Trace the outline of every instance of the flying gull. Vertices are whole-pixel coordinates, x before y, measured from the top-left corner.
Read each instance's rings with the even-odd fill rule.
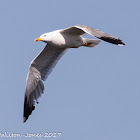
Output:
[[[119,39],[119,38],[105,33],[96,29],[83,25],[76,25],[62,30],[58,30],[51,32],[43,34],[38,38],[34,40],[36,41],[34,42],[41,41],[47,43],[47,44],[43,50],[34,58],[30,64],[27,76],[25,89],[24,108],[23,119],[23,123],[24,121],[25,123],[29,116],[35,108],[35,100],[38,104],[38,98],[40,97],[44,90],[44,86],[42,81],[45,81],[52,70],[55,66],[58,61],[64,53],[65,52],[70,48],[77,48],[81,46],[90,47],[94,47],[99,44],[100,40],[99,40],[100,39],[110,43],[122,46],[126,45]],[[98,38],[100,38],[97,40],[93,39],[88,39],[81,37],[86,34],[89,34]]]

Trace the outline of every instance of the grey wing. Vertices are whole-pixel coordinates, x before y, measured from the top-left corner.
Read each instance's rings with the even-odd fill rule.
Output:
[[[60,48],[46,45],[46,46],[32,62],[31,62],[27,76],[26,83],[25,91],[24,106],[24,123],[28,118],[29,116],[35,108],[35,101],[40,97],[44,90],[44,86],[42,80],[46,80],[46,79],[58,61],[65,51],[67,49],[63,48]]]
[[[75,27],[77,26],[72,26],[70,27],[69,27],[60,31],[61,34],[65,33],[64,34],[77,35],[81,35],[88,34],[82,29]]]
[[[121,46],[125,45],[119,38],[105,33],[96,29],[92,28],[88,26],[82,25],[74,25],[76,26],[72,26],[61,31],[60,33],[65,34],[80,35],[80,36],[85,34],[89,34],[105,41],[111,43],[119,45],[123,45]]]
[[[85,32],[96,37],[105,41],[111,43],[118,45],[120,45],[124,46],[125,45],[122,41],[122,40],[119,39],[119,38],[108,34],[98,30],[90,27],[89,26],[81,25],[77,25],[74,27],[76,27],[83,30]]]

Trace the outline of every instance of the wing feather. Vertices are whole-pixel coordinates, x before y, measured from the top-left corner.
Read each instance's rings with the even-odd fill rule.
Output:
[[[72,27],[69,27],[59,32],[62,34],[64,33],[64,34],[77,35],[82,35],[87,34],[84,30],[75,26],[70,26]]]
[[[24,123],[28,118],[29,116],[35,108],[35,100],[38,103],[37,99],[43,94],[44,89],[44,85],[42,81],[42,80],[46,80],[48,76],[52,70],[55,66],[58,61],[65,51],[67,49],[63,48],[60,48],[46,45],[46,46],[32,62],[31,62],[27,76],[25,90],[24,107]]]
[[[90,26],[80,25],[74,25],[76,26],[72,26],[61,31],[61,33],[70,34],[80,35],[89,34],[98,38],[105,41],[113,44],[120,45],[124,46],[125,45],[119,38],[108,34],[93,28],[89,27]]]
[[[81,25],[76,25],[75,27],[79,28],[86,32],[87,33],[96,37],[105,41],[113,44],[120,45],[124,46],[125,45],[122,41],[122,40],[119,39],[119,38],[108,34],[98,30],[90,27],[89,26]]]

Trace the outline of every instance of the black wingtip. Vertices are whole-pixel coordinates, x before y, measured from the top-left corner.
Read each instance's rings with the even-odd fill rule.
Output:
[[[121,46],[125,46],[125,43],[121,42],[122,43],[117,45]]]
[[[118,45],[123,46],[125,46],[125,43],[121,42],[123,41],[118,38],[106,37],[101,37],[99,38],[107,42]]]
[[[125,46],[125,43],[121,42],[123,41],[118,38],[116,41],[117,45],[121,46]]]
[[[44,86],[41,80],[38,82],[38,84],[35,89],[34,91],[29,94],[30,93],[25,93],[24,104],[23,120],[24,124],[26,122],[30,114],[31,116],[32,112],[35,108],[35,100],[37,104],[39,103],[37,99],[40,97],[44,90]]]
[[[35,108],[35,106],[34,105],[30,106],[28,100],[27,102],[27,97],[25,95],[24,105],[24,109],[23,122],[24,124],[26,122],[29,116],[29,114],[30,116],[32,112]]]

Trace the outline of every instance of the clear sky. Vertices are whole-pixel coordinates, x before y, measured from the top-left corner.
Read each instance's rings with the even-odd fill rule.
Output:
[[[1,66],[0,73],[1,92],[0,111],[0,133],[16,133],[23,134],[32,133],[36,134],[40,133],[45,135],[46,132],[61,132],[61,135],[53,138],[41,137],[42,140],[50,139],[61,140],[83,140],[87,139],[98,140],[140,140],[140,47],[139,43],[140,31],[140,12],[139,8],[140,0],[85,0],[72,0],[68,1],[64,0],[26,0],[22,1],[16,0],[1,0],[0,9],[0,62]],[[86,48],[82,47],[78,49],[71,49],[63,56],[49,77],[44,83],[45,87],[45,91],[38,104],[26,123],[23,123],[23,110],[25,83],[29,65],[31,61],[44,47],[46,43],[40,42],[35,43],[34,39],[38,37],[42,34],[53,30],[66,28],[76,24],[88,25],[115,36],[118,36],[127,45],[123,47],[107,43],[103,41],[95,48]],[[10,138],[16,140],[22,140],[27,139],[24,137]],[[35,140],[40,138],[29,137],[28,140]],[[87,36],[90,39],[95,37]]]

